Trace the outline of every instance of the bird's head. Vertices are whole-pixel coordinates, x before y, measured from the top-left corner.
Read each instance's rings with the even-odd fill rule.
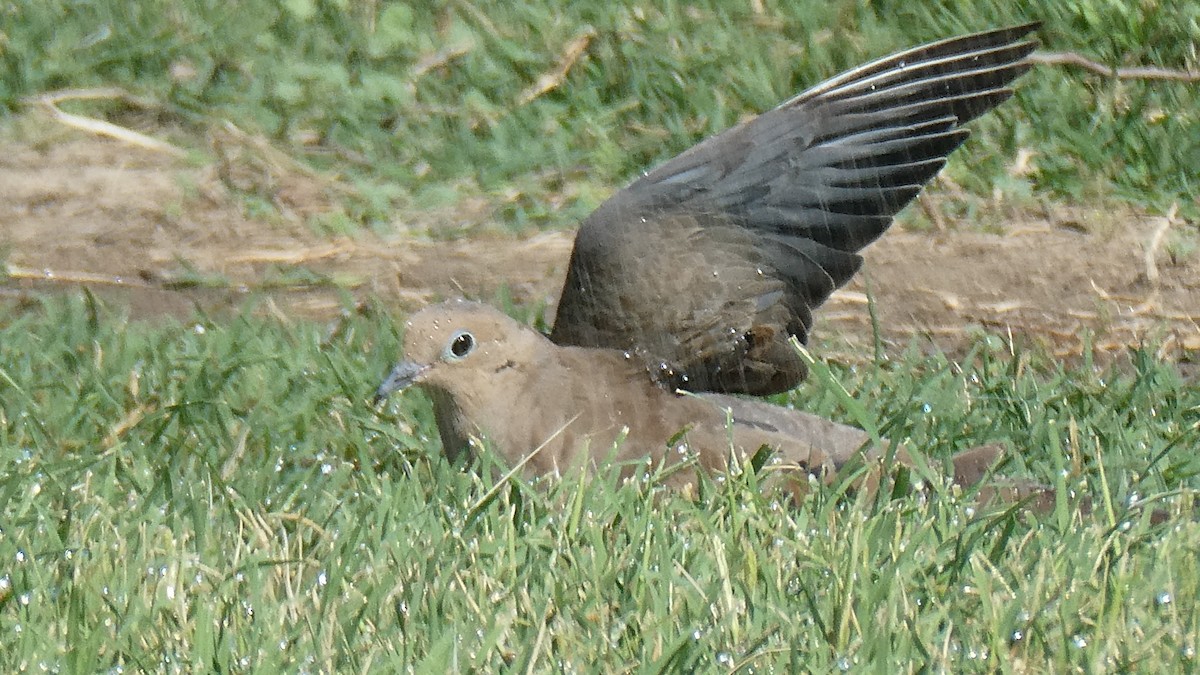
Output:
[[[472,389],[483,380],[492,381],[502,373],[532,359],[544,337],[497,310],[483,304],[461,300],[454,300],[427,307],[413,314],[406,323],[402,360],[395,366],[375,393],[376,403],[394,392],[415,384],[441,389],[452,393],[464,388]]]

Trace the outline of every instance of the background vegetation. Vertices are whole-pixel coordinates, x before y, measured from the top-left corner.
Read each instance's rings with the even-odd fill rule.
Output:
[[[872,367],[838,368],[797,390],[789,402],[844,421],[854,416],[833,393],[834,378],[896,437],[907,437],[935,458],[995,438],[1019,450],[1010,470],[1097,499],[1096,513],[1080,517],[1066,504],[1041,520],[1015,513],[977,514],[951,494],[867,502],[820,489],[802,508],[785,508],[754,491],[752,474],[708,486],[698,502],[607,479],[540,485],[491,482],[441,460],[426,401],[406,395],[375,411],[365,401],[397,352],[394,324],[372,305],[331,325],[263,318],[250,307],[234,316],[135,322],[87,296],[0,304],[0,671],[434,672],[480,670],[648,672],[704,670],[1193,671],[1200,632],[1199,526],[1190,520],[1200,471],[1200,386],[1146,350],[1113,367],[1066,365],[987,336],[962,360],[910,353]],[[501,3],[110,1],[20,0],[0,5],[0,107],[15,113],[25,97],[60,88],[119,86],[153,104],[75,103],[73,109],[172,132],[174,141],[204,154],[204,131],[227,119],[358,187],[345,212],[352,223],[389,228],[396,209],[411,213],[481,194],[505,203],[500,221],[517,228],[570,223],[640,169],[839,70],[921,41],[1039,17],[1047,48],[1077,50],[1106,63],[1196,69],[1200,9],[1192,2],[966,3],[835,2]],[[1059,200],[1128,201],[1156,211],[1176,202],[1196,222],[1197,85],[1117,79],[1040,67],[1011,104],[975,125],[970,165],[952,164],[947,178],[963,189],[941,207],[968,210],[996,189],[1035,208]],[[588,46],[554,89],[531,90],[577,39]],[[1176,518],[1157,527],[1130,504],[1167,504]],[[1006,165],[1018,147],[1037,152],[1031,171],[1012,173]]]
[[[746,1],[563,3],[552,2],[486,3],[457,0],[408,3],[352,0],[80,2],[61,0],[20,0],[6,4],[0,46],[0,109],[18,110],[23,96],[63,88],[120,86],[161,106],[157,114],[192,132],[226,119],[289,147],[314,164],[346,172],[361,187],[362,201],[349,214],[361,223],[391,223],[393,208],[443,206],[473,192],[505,196],[507,225],[567,223],[591,210],[616,183],[844,69],[924,41],[1035,19],[1045,22],[1038,35],[1046,49],[1076,51],[1110,66],[1142,65],[1197,70],[1200,5],[1184,0],[1143,4],[1113,0],[1061,3],[898,2]],[[952,165],[948,176],[970,194],[988,195],[995,189],[1019,198],[1123,199],[1160,211],[1176,201],[1194,218],[1200,150],[1200,88],[1194,83],[1117,79],[1049,66],[1022,81],[1016,102],[974,125],[970,166]],[[1019,146],[1037,153],[1027,172],[1011,176],[1004,164]],[[571,61],[572,47],[584,46],[585,56]],[[556,86],[542,92],[543,76]]]

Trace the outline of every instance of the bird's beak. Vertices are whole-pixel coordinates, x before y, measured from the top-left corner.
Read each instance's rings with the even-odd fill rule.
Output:
[[[378,404],[390,394],[396,391],[402,390],[417,382],[429,366],[420,364],[410,361],[402,361],[391,371],[376,391],[373,400],[373,404]]]

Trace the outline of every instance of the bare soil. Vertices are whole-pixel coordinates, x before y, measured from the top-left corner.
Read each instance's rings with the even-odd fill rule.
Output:
[[[389,237],[366,232],[340,238],[319,234],[305,224],[315,215],[335,210],[345,189],[334,180],[304,169],[236,134],[211,136],[214,160],[192,160],[26,119],[0,133],[0,253],[9,274],[0,278],[0,299],[89,289],[128,305],[133,316],[148,317],[238,306],[249,292],[267,293],[269,309],[288,316],[333,317],[345,308],[344,297],[378,298],[402,311],[457,294],[489,300],[505,287],[516,302],[545,305],[549,316],[565,271],[574,231],[549,231],[518,237],[488,223],[494,206],[474,197],[452,211],[402,215]],[[819,312],[816,336],[835,353],[849,358],[874,340],[867,298],[873,300],[884,339],[906,345],[914,336],[953,353],[976,326],[1042,344],[1063,356],[1080,353],[1086,338],[1103,351],[1118,353],[1145,343],[1156,345],[1161,357],[1193,363],[1200,359],[1200,255],[1193,249],[1178,256],[1166,242],[1191,226],[1129,210],[1103,211],[1083,205],[1054,207],[1037,214],[998,203],[972,223],[955,223],[936,231],[907,231],[899,225],[866,250],[865,270]],[[257,217],[248,193],[271,205]]]

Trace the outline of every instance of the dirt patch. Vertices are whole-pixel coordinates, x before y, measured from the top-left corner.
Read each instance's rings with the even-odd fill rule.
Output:
[[[502,228],[475,227],[471,238],[441,239],[450,230],[488,221],[490,206],[474,202],[450,214],[419,214],[422,233],[400,225],[388,238],[368,233],[330,239],[303,224],[314,215],[336,207],[340,186],[320,176],[275,161],[236,135],[212,138],[214,162],[204,165],[113,141],[25,122],[5,131],[0,159],[0,246],[9,275],[0,282],[0,296],[53,292],[85,286],[128,302],[138,316],[235,306],[248,293],[268,289],[279,312],[314,317],[332,316],[342,309],[346,290],[358,297],[375,296],[406,310],[455,294],[488,299],[505,287],[516,302],[552,305],[563,278],[573,231],[554,231],[519,237],[502,233]],[[1119,351],[1151,338],[1165,357],[1195,360],[1200,348],[1200,258],[1194,251],[1176,258],[1160,243],[1146,256],[1164,220],[1128,211],[1112,213],[1064,207],[1035,217],[999,208],[980,217],[991,235],[966,226],[935,232],[911,232],[896,228],[867,250],[865,272],[832,298],[818,315],[817,338],[844,340],[851,349],[873,342],[867,296],[874,300],[885,339],[907,343],[915,334],[951,351],[963,343],[971,325],[1033,338],[1064,355],[1080,351],[1085,333],[1102,349]],[[249,194],[272,206],[256,217]]]

